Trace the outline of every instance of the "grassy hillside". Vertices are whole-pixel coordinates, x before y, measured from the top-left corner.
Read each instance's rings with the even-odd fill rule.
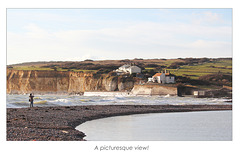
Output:
[[[207,75],[208,74],[212,74],[220,72],[228,75],[232,75],[232,61],[230,60],[220,60],[218,61],[210,62],[202,64],[197,64],[193,66],[191,66],[185,65],[180,67],[176,69],[167,69],[169,70],[174,74],[177,76],[184,76],[188,77],[192,79],[197,79],[201,76]]]
[[[142,68],[142,72],[145,76],[145,80],[153,75],[158,72],[160,72],[166,69],[172,73],[172,74],[176,75],[180,82],[184,82],[189,81],[195,84],[203,81],[197,81],[200,80],[204,80],[206,75],[211,75],[211,79],[215,81],[216,84],[226,84],[230,86],[232,82],[230,78],[232,75],[232,58],[180,58],[176,59],[136,59],[128,60],[130,59],[120,60],[107,60],[97,61],[89,60],[72,62],[74,61],[42,62],[33,62],[11,65],[8,66],[8,69],[21,70],[38,70],[61,71],[88,72],[100,74],[106,74],[112,71],[125,64],[133,64],[138,66]],[[220,73],[223,76],[219,76]],[[206,81],[202,83],[206,83]],[[213,77],[216,76],[216,78]]]
[[[163,59],[134,59],[132,60],[126,59],[124,60],[109,60],[95,61],[89,60],[72,62],[68,61],[64,61],[52,62],[53,61],[47,62],[31,62],[12,65],[7,66],[9,69],[20,70],[47,70],[68,71],[90,71],[95,72],[99,70],[104,71],[102,70],[109,72],[116,69],[121,66],[125,64],[133,64],[137,65],[143,69],[150,67],[152,69],[156,69],[159,67],[163,66],[167,66],[174,62],[181,61],[183,60],[175,59],[167,59],[169,60]]]

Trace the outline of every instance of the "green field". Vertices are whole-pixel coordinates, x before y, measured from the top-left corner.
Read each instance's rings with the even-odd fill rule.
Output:
[[[152,67],[147,67],[145,69],[147,70],[156,69]]]
[[[50,68],[46,68],[31,66],[17,66],[19,67],[14,67],[14,70],[47,70],[52,71],[55,70]]]
[[[184,59],[157,59],[135,60],[129,61],[139,66],[146,69],[142,73],[151,73],[158,72],[165,69],[165,68],[173,74],[177,76],[189,77],[191,79],[197,79],[201,76],[209,74],[212,74],[220,72],[227,75],[232,75],[232,58],[212,59],[208,59],[205,61],[203,60],[199,63],[200,58]],[[107,70],[113,70],[126,63],[125,61],[130,62],[127,60],[104,60],[102,61],[97,61],[63,62],[42,62],[20,64],[9,66],[8,65],[8,69],[19,70],[40,70],[55,71],[53,70],[59,71],[88,72],[95,73],[102,69],[103,72]],[[172,64],[176,63],[184,63],[175,67],[171,67],[171,63]],[[178,68],[176,69],[169,69],[171,68]]]
[[[178,69],[166,69],[168,70],[173,74],[177,76],[184,76],[188,77],[192,79],[197,79],[201,76],[209,74],[217,73],[220,72],[228,75],[232,75],[232,61],[230,60],[223,60],[219,61],[213,62],[201,64],[200,65],[188,66],[182,66]]]
[[[43,67],[31,66],[20,66],[12,68],[15,70],[41,70],[54,71],[54,69],[52,68]],[[70,71],[76,72],[97,72],[97,70],[89,70],[75,69],[70,69]],[[57,69],[55,70],[60,71],[69,71],[68,69],[65,69],[57,67]]]

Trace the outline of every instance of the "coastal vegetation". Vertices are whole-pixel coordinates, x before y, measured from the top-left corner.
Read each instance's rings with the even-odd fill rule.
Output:
[[[61,61],[39,62],[31,62],[19,64],[12,65],[8,65],[7,68],[11,70],[37,70],[54,71],[58,71],[67,72],[65,71],[88,73],[92,73],[95,75],[100,75],[106,74],[114,77],[116,76],[112,71],[116,69],[125,64],[131,64],[136,65],[142,69],[142,73],[145,80],[149,77],[153,76],[154,74],[165,70],[166,69],[176,76],[176,83],[187,83],[192,85],[207,86],[211,87],[213,86],[221,86],[223,85],[232,86],[232,58],[189,58],[167,59],[146,59],[136,58],[131,60],[127,59],[121,60],[109,60],[95,61],[90,59],[83,61]]]

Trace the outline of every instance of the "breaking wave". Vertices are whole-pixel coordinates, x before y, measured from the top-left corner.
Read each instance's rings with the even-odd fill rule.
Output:
[[[225,104],[233,104],[230,102],[226,102],[230,100],[226,99],[220,98],[202,98],[184,97],[172,96],[168,95],[164,96],[132,96],[128,95],[124,96],[119,95],[115,96],[88,96],[66,95],[35,95],[34,100],[34,106],[40,106],[38,107],[47,106],[67,106],[90,105],[169,105],[185,105],[189,104],[193,105],[202,104],[220,104],[218,105]],[[28,95],[7,95],[7,107],[10,108],[18,108],[29,107]]]

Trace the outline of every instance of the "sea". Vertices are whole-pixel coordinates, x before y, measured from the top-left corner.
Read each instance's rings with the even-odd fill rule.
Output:
[[[100,119],[86,122],[75,128],[81,131],[87,135],[85,139],[91,141],[160,141],[205,141],[227,141],[232,140],[232,111],[206,111],[202,112],[192,112],[170,113],[165,113],[143,114],[123,116],[113,117]],[[89,93],[85,95],[55,95],[51,94],[39,95],[34,95],[34,106],[40,107],[51,106],[62,106],[105,105],[231,105],[231,99],[219,98],[196,98],[192,96],[181,97],[168,95],[164,96],[136,96],[125,94],[107,92],[109,93],[100,92],[96,93]],[[9,95],[8,93],[6,103],[7,108],[25,108],[29,107],[29,94],[21,95]]]
[[[217,98],[196,98],[191,96],[185,97],[172,96],[168,95],[164,96],[137,96],[122,94],[98,92],[98,93],[83,95],[55,95],[51,94],[39,95],[34,95],[34,106],[42,107],[47,106],[70,106],[93,105],[169,105],[199,105],[203,104],[203,105],[207,104],[211,105],[215,104],[216,105],[225,105],[232,104],[231,99]],[[18,95],[14,94],[12,95],[8,94],[6,98],[6,104],[7,108],[22,108],[29,107],[29,94],[22,95]]]
[[[85,139],[88,141],[232,141],[232,111],[200,111],[202,112],[161,113],[141,114],[112,117],[88,121],[76,127],[76,129],[85,133],[86,135]]]

